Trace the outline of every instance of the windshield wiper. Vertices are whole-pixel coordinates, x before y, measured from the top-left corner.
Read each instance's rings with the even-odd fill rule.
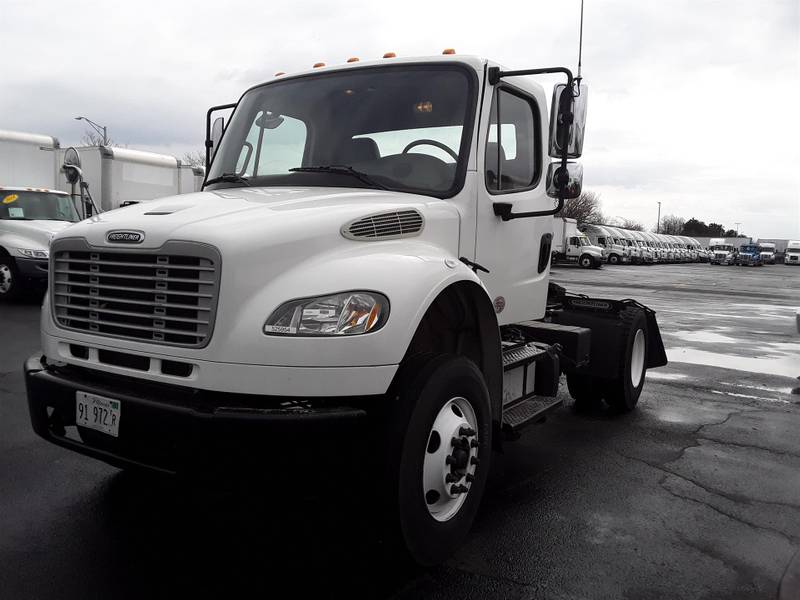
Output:
[[[319,166],[311,166],[291,168],[289,171],[294,172],[308,172],[327,173],[349,175],[358,179],[369,186],[385,190],[389,188],[371,178],[370,176],[347,165],[321,165]]]
[[[252,185],[249,182],[248,178],[242,176],[234,173],[223,173],[222,175],[213,178],[206,181],[205,185],[224,182],[237,183],[242,183],[248,186]]]

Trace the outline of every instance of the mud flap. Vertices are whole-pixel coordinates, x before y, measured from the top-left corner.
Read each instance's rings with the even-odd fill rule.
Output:
[[[663,366],[668,363],[659,327],[653,310],[632,299],[615,300],[566,295],[562,289],[551,290],[550,298],[557,301],[561,307],[550,312],[553,323],[585,327],[592,330],[591,357],[588,365],[571,369],[566,367],[565,371],[573,370],[606,379],[610,374],[618,372],[618,354],[615,349],[622,343],[623,335],[621,313],[629,308],[638,308],[644,312],[648,329],[648,352],[647,369]]]

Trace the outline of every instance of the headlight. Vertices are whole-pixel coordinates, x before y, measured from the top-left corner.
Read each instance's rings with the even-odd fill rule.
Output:
[[[18,253],[22,256],[27,258],[38,259],[49,259],[49,251],[42,249],[33,249],[17,248]]]
[[[325,296],[292,300],[282,305],[272,313],[263,326],[263,332],[268,335],[323,336],[348,335],[356,335],[376,331],[385,324],[389,314],[389,303],[387,297],[374,292],[354,291]]]

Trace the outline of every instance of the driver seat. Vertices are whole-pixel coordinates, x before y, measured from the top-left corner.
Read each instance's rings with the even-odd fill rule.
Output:
[[[376,141],[370,138],[356,138],[351,140],[340,150],[338,162],[344,165],[350,165],[357,163],[374,161],[380,159],[380,154]]]

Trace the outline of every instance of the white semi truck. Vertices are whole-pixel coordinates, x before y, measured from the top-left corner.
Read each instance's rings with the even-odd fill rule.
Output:
[[[800,265],[800,241],[793,240],[788,242],[784,255],[784,265]]]
[[[761,253],[760,251],[761,259],[763,264],[775,264],[775,260],[776,244],[771,242],[759,242],[759,246],[761,247]]]
[[[615,242],[612,235],[604,226],[592,224],[586,224],[578,227],[589,239],[592,244],[598,246],[604,250],[604,255],[608,264],[626,264],[630,262],[630,252],[620,244]],[[557,221],[554,228],[558,227]]]
[[[713,254],[710,260],[710,264],[715,265],[732,265],[735,263],[736,253],[736,249],[733,245],[729,243],[723,238],[711,238],[709,241],[709,248]]]
[[[584,233],[579,230],[575,219],[555,216],[553,225],[552,262],[579,264],[583,268],[599,268],[603,263],[606,257],[606,249],[594,244]]]
[[[203,192],[171,197],[100,214],[55,236],[50,249],[51,286],[42,311],[42,351],[29,358],[24,369],[34,431],[51,442],[120,467],[191,473],[212,461],[252,466],[249,475],[267,478],[272,465],[290,460],[296,448],[310,449],[326,440],[316,457],[364,436],[370,503],[379,507],[394,537],[421,564],[434,564],[451,555],[467,534],[483,494],[495,450],[563,403],[557,396],[561,373],[580,406],[604,402],[618,412],[635,408],[649,369],[667,362],[654,312],[636,302],[571,295],[549,281],[554,214],[580,191],[580,168],[568,159],[581,156],[587,91],[565,67],[510,71],[484,58],[447,55],[350,63],[281,76],[245,91],[224,130],[210,109],[207,124],[210,169]],[[560,74],[567,82],[556,87],[549,119],[544,90],[527,75]]]

